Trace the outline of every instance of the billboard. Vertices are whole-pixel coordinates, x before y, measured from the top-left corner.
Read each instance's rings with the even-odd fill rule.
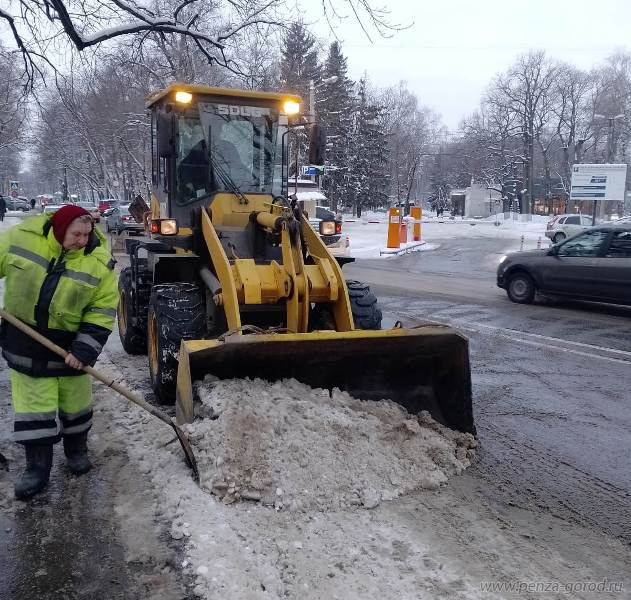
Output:
[[[627,164],[574,164],[572,170],[570,200],[582,201],[586,200],[599,201],[624,201],[625,195]]]

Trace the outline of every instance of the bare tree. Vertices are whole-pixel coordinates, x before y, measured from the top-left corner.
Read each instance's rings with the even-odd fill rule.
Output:
[[[202,55],[210,65],[218,65],[236,74],[240,74],[240,64],[233,49],[240,49],[244,34],[250,29],[270,27],[281,28],[291,21],[292,7],[288,7],[288,0],[156,0],[148,5],[134,0],[9,0],[8,6],[0,9],[0,19],[7,23],[16,48],[22,53],[28,84],[32,84],[36,75],[44,75],[45,66],[57,69],[57,62],[52,56],[65,56],[69,45],[80,52],[87,49],[106,45],[112,39],[132,36],[139,46],[148,43],[160,48],[165,56],[175,57],[182,62],[169,64],[176,76],[185,75],[188,81],[195,81],[195,55]],[[388,23],[388,11],[373,7],[368,0],[323,0],[322,9],[328,17],[340,18],[339,8],[346,7],[366,32],[372,27],[382,36],[402,27]]]
[[[16,178],[21,162],[20,152],[23,148],[25,140],[28,96],[23,93],[21,86],[24,74],[19,61],[15,55],[7,52],[0,45],[0,193],[6,180],[10,177]]]
[[[524,178],[528,200],[522,203],[522,212],[532,212],[534,208],[535,141],[538,125],[547,121],[547,112],[550,108],[550,103],[546,100],[556,76],[557,66],[547,59],[543,51],[537,51],[521,56],[507,72],[496,77],[487,93],[486,102],[490,105],[506,109],[516,116],[523,149]]]
[[[400,82],[398,86],[384,90],[382,94],[382,103],[390,108],[381,115],[381,128],[385,131],[389,141],[389,149],[391,196],[395,202],[409,205],[411,197],[418,183],[419,168],[424,154],[429,153],[431,145],[435,143],[441,128],[439,116],[430,109],[419,105],[418,99],[407,87],[406,82]]]

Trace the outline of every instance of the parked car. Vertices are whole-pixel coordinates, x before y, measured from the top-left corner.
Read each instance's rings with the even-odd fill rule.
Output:
[[[591,216],[579,214],[562,214],[554,217],[548,222],[545,235],[555,243],[559,243],[565,239],[571,237],[592,226],[593,220]]]
[[[43,211],[42,212],[46,214],[53,213],[60,209],[63,206],[61,205],[52,204],[48,204],[43,207]]]
[[[505,290],[514,303],[531,303],[537,292],[586,300],[618,304],[631,305],[631,223],[622,222],[593,227],[548,249],[512,253],[502,258],[497,271],[497,285]]]
[[[100,222],[101,214],[97,206],[90,202],[77,202],[76,205],[81,207],[88,211],[94,220],[94,221],[98,223]]]
[[[109,209],[119,205],[120,203],[118,200],[110,198],[111,199],[106,199],[100,200],[98,205],[98,209],[102,216],[104,216],[104,212]]]
[[[17,197],[19,198],[14,198],[9,196],[5,196],[6,207],[8,211],[20,211],[27,212],[31,210],[30,202],[25,198]]]
[[[342,222],[331,210],[326,207],[320,206],[315,206],[315,216],[308,219],[313,228],[319,233],[322,240],[335,255],[340,249],[346,252],[346,239],[342,235]]]
[[[123,231],[134,232],[142,232],[144,228],[142,223],[138,223],[128,210],[129,206],[128,204],[114,207],[110,214],[105,218],[106,228],[106,232],[115,231],[119,236]]]

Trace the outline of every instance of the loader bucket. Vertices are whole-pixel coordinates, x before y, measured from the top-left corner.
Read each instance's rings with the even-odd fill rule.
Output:
[[[396,329],[376,331],[359,330],[347,332],[322,331],[300,334],[233,335],[223,340],[197,340],[183,341],[180,349],[176,401],[177,423],[193,422],[193,399],[192,382],[210,374],[223,379],[248,377],[274,381],[291,377],[312,387],[330,389],[336,387],[361,400],[390,399],[400,404],[413,414],[426,410],[439,422],[453,429],[475,434],[472,411],[471,382],[467,339],[449,327],[431,326],[417,329]]]

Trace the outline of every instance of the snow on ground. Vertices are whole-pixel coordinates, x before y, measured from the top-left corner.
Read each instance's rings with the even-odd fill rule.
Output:
[[[476,443],[472,435],[452,431],[439,425],[427,415],[413,416],[392,401],[364,402],[354,399],[344,392],[313,389],[295,380],[288,380],[271,383],[259,380],[238,379],[223,381],[208,376],[197,387],[201,402],[201,413],[211,416],[186,426],[196,453],[202,486],[228,504],[240,499],[256,500],[268,506],[302,512],[309,510],[325,511],[354,507],[374,508],[383,500],[391,500],[417,489],[436,489],[452,475],[461,473],[470,463]]]
[[[386,597],[407,600],[450,598],[456,600],[504,599],[508,595],[480,589],[483,581],[557,581],[594,580],[611,565],[598,557],[622,554],[618,541],[607,542],[611,547],[591,550],[583,533],[565,533],[552,517],[540,514],[535,521],[529,512],[520,513],[524,524],[495,512],[468,487],[470,483],[456,483],[467,471],[437,489],[422,489],[379,504],[372,509],[352,505],[334,510],[283,508],[279,510],[255,501],[226,503],[196,485],[185,463],[181,449],[169,428],[100,384],[94,387],[98,419],[108,421],[107,434],[123,439],[132,462],[153,481],[155,520],[169,530],[171,538],[182,545],[181,570],[192,580],[188,597],[212,600],[227,598],[234,600],[379,600]],[[240,434],[252,433],[251,447],[256,449],[258,433],[269,427],[268,418],[287,430],[274,435],[274,444],[284,449],[286,462],[306,462],[305,475],[314,473],[313,466],[323,455],[321,448],[332,441],[326,436],[328,425],[342,424],[335,433],[342,442],[338,459],[344,461],[348,434],[361,445],[366,423],[354,435],[351,426],[359,426],[360,420],[347,415],[349,401],[343,397],[327,423],[317,422],[323,413],[314,412],[310,426],[323,437],[304,436],[309,412],[294,416],[282,401],[272,409],[274,385],[258,389],[255,381],[252,394],[265,390],[271,397],[257,397],[269,410],[279,410],[279,415],[249,412],[255,420],[236,430],[234,440],[224,440],[223,451],[231,444],[238,446]],[[120,375],[120,370],[109,359],[129,361],[114,339],[98,363],[101,369]],[[238,402],[239,385],[225,382],[208,393],[233,393],[230,402]],[[541,538],[554,528],[558,530],[559,545],[551,548]],[[219,428],[212,436],[225,435],[227,431],[220,418],[206,422]],[[353,450],[341,474],[353,477]],[[395,451],[389,460],[395,474],[401,458]],[[225,413],[229,409],[215,398],[212,403]],[[376,454],[384,440],[374,439]],[[294,445],[285,445],[293,429]],[[365,420],[376,419],[369,408]],[[313,490],[316,482],[306,482],[307,490]],[[376,459],[367,455],[367,467]],[[413,424],[410,439],[417,435]],[[592,598],[577,593],[575,598]],[[303,389],[295,386],[292,395]],[[400,448],[401,439],[392,446]]]
[[[523,250],[539,247],[545,248],[550,245],[550,240],[544,236],[549,217],[532,215],[532,221],[522,221],[519,215],[512,213],[505,220],[504,213],[484,219],[438,219],[434,217],[424,218],[421,227],[421,241],[426,242],[414,250],[426,251],[438,248],[434,240],[470,238],[486,238],[490,237],[507,240],[507,251],[522,250],[521,240],[523,235]],[[383,213],[369,213],[358,220],[346,215],[343,224],[343,234],[349,236],[349,255],[358,258],[387,258],[392,255],[385,254],[387,239],[387,216]],[[411,240],[411,228],[408,228],[408,240]]]

